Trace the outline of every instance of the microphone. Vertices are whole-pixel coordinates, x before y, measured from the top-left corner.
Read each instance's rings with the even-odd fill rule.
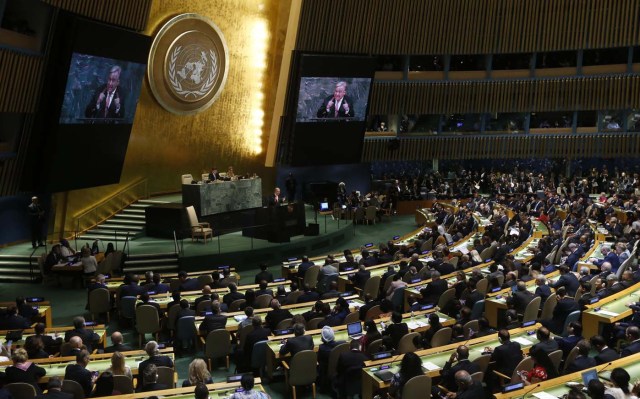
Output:
[[[539,383],[535,385],[530,389],[526,391],[528,392],[525,392],[522,396],[523,399],[526,398],[526,394],[527,395],[537,388],[540,387],[541,384]]]

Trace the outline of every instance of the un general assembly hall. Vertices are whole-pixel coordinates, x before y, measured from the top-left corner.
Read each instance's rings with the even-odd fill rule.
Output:
[[[265,399],[269,398],[370,399],[638,399],[640,392],[640,4],[639,0],[0,0],[0,399],[79,399],[110,396],[116,399]]]

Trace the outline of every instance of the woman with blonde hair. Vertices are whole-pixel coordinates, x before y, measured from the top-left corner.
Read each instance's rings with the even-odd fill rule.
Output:
[[[203,359],[196,358],[190,363],[189,368],[188,378],[183,381],[182,387],[194,386],[199,383],[208,384],[214,383]]]
[[[112,354],[111,360],[111,365],[106,371],[110,372],[114,375],[124,375],[132,379],[133,379],[132,373],[130,367],[125,365],[125,357],[121,352],[117,351]]]

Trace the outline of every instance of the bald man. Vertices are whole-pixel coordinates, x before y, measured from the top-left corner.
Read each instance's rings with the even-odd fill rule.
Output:
[[[131,347],[123,343],[123,335],[119,331],[115,331],[111,336],[112,345],[105,348],[105,353],[113,353],[117,351],[120,352],[129,351],[133,350]]]
[[[473,374],[481,370],[478,364],[469,361],[469,348],[464,345],[460,345],[451,355],[449,359],[445,364],[441,373],[441,377],[442,379],[440,384],[448,390],[448,391],[453,392],[457,390],[457,386],[455,376],[459,371],[465,371],[469,374]]]
[[[455,373],[455,379],[457,387],[457,392],[449,392],[446,398],[467,399],[474,399],[481,398],[485,397],[485,393],[481,383],[473,380],[470,374],[466,371],[462,370]]]

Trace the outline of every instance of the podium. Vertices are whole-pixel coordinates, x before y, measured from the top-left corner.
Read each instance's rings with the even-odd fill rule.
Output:
[[[291,204],[258,208],[254,210],[253,220],[245,225],[242,231],[242,236],[266,240],[277,243],[290,242],[290,238],[294,236],[305,234],[306,220],[303,202]]]

